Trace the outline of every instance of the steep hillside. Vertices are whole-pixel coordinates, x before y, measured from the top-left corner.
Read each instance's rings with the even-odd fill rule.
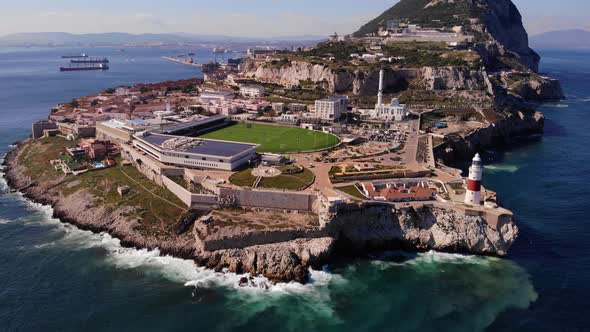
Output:
[[[401,0],[401,1],[377,17],[361,27],[358,31],[353,34],[356,37],[362,37],[368,34],[377,32],[380,27],[384,27],[387,21],[392,19],[403,20],[407,20],[414,24],[418,24],[430,27],[437,28],[449,27],[457,25],[464,25],[471,17],[481,17],[483,13],[482,9],[471,4],[471,1],[419,0]]]
[[[537,72],[540,58],[529,46],[528,35],[522,23],[521,14],[511,0],[401,0],[400,2],[373,20],[363,26],[352,35],[356,37],[362,37],[376,32],[385,25],[388,20],[396,19],[406,23],[419,24],[425,27],[443,29],[447,30],[454,26],[463,26],[464,31],[474,35],[476,41],[479,45],[478,49],[490,68],[505,67],[506,61],[502,61],[503,57],[515,58],[523,65]]]

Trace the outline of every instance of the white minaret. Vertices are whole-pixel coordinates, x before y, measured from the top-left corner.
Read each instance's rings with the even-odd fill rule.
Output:
[[[170,101],[166,101],[166,112],[169,113],[171,112],[171,106],[169,102]]]
[[[384,75],[384,71],[385,70],[381,69],[379,75],[379,85],[378,100],[377,104],[380,110],[382,108],[383,104],[383,87]]]
[[[480,205],[482,200],[481,191],[481,186],[483,171],[482,160],[479,154],[476,154],[473,160],[472,165],[469,170],[469,175],[466,195],[465,198],[465,204],[476,205]]]

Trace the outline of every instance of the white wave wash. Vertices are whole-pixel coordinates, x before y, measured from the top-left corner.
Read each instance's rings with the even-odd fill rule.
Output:
[[[141,268],[156,271],[167,280],[183,284],[188,287],[222,287],[250,293],[285,294],[292,294],[313,293],[320,286],[325,286],[339,276],[323,271],[310,270],[310,283],[304,285],[296,282],[284,283],[272,283],[266,278],[259,276],[250,278],[250,274],[238,274],[227,272],[217,272],[201,267],[197,267],[193,261],[167,256],[161,256],[159,250],[154,250],[127,248],[121,246],[120,240],[113,237],[106,233],[97,234],[82,230],[72,225],[64,223],[53,217],[53,207],[36,203],[26,198],[20,193],[14,193],[14,197],[23,201],[32,214],[22,222],[56,226],[56,230],[63,232],[63,236],[56,241],[35,245],[38,250],[49,246],[60,245],[66,246],[70,250],[85,250],[93,248],[103,248],[106,252],[106,262],[120,269],[132,269]],[[244,276],[249,279],[249,285],[245,287],[239,285]],[[2,178],[0,186],[6,183]]]
[[[385,252],[370,263],[384,269],[394,266],[422,266],[430,264],[446,264],[469,265],[488,265],[492,262],[498,260],[498,258],[490,257],[484,257],[472,255],[455,254],[430,251],[423,253],[413,253],[402,251]],[[388,260],[396,257],[402,258],[400,262],[392,261]]]
[[[513,173],[517,172],[520,168],[518,166],[514,165],[486,165],[484,168],[493,172],[506,172]]]

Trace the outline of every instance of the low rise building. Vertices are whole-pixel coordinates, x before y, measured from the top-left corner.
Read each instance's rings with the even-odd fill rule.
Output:
[[[265,90],[264,86],[260,85],[243,84],[245,85],[240,85],[240,92],[244,97],[251,98],[258,98],[264,96]]]
[[[389,183],[382,185],[376,185],[372,183],[363,183],[361,186],[364,195],[372,199],[381,201],[398,202],[423,201],[434,200],[437,194],[437,190],[428,186],[426,182],[422,181],[423,182],[409,183]]]
[[[407,115],[407,106],[404,104],[400,104],[399,99],[393,98],[390,104],[377,104],[374,110],[371,115],[371,118],[383,121],[402,121],[406,119]]]

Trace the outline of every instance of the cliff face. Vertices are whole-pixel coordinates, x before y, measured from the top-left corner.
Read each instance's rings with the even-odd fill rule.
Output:
[[[446,164],[452,164],[464,160],[469,160],[474,154],[483,150],[503,146],[510,144],[515,136],[520,136],[538,134],[542,134],[543,132],[545,117],[541,112],[526,111],[511,111],[504,118],[493,123],[486,127],[475,130],[471,132],[464,137],[454,136],[447,137],[446,141],[434,150],[435,160],[441,160]]]
[[[304,283],[307,279],[307,271],[309,267],[318,268],[328,263],[331,257],[341,254],[363,255],[372,250],[402,249],[414,251],[428,251],[433,250],[449,252],[504,256],[518,236],[518,230],[509,215],[499,217],[497,225],[480,215],[469,215],[465,212],[444,207],[426,206],[418,208],[410,207],[396,207],[386,204],[346,204],[338,205],[335,210],[330,210],[325,202],[318,207],[320,227],[310,230],[294,229],[252,230],[246,231],[238,227],[220,228],[206,216],[195,224],[194,232],[199,243],[197,247],[211,250],[200,250],[196,252],[195,259],[199,264],[218,270],[228,269],[232,272],[262,274],[276,281],[296,280]]]
[[[551,100],[557,100],[564,99],[565,97],[559,80],[543,77],[538,77],[528,80],[516,88],[514,92],[525,100],[541,102]]]
[[[538,72],[540,56],[533,50],[529,46],[528,34],[523,26],[522,17],[518,9],[511,0],[484,0],[487,9],[483,17],[483,21],[482,30],[489,35],[494,43],[497,44],[501,54],[508,52],[514,52],[522,64]]]
[[[434,206],[394,208],[387,205],[346,205],[338,208],[337,212],[331,215],[330,228],[338,237],[338,241],[349,251],[364,251],[368,249],[408,249],[426,251],[430,250],[502,256],[507,255],[509,249],[518,236],[518,230],[510,217],[502,218],[494,230],[482,216],[468,216],[461,212],[446,208],[439,208]]]
[[[278,68],[253,60],[249,60],[244,64],[243,73],[246,77],[253,78],[259,81],[278,84],[289,87],[300,85],[303,81],[310,81],[320,85],[329,93],[336,93],[351,92],[356,95],[364,96],[375,95],[378,88],[379,74],[378,70],[370,71],[354,70],[336,70],[324,65],[298,61],[293,61],[289,64]],[[461,90],[486,90],[485,72],[458,67],[425,67],[417,69],[388,69],[384,79],[385,89],[391,91],[398,91],[405,90],[412,80],[418,79],[423,88],[427,90],[446,90],[450,89]]]

